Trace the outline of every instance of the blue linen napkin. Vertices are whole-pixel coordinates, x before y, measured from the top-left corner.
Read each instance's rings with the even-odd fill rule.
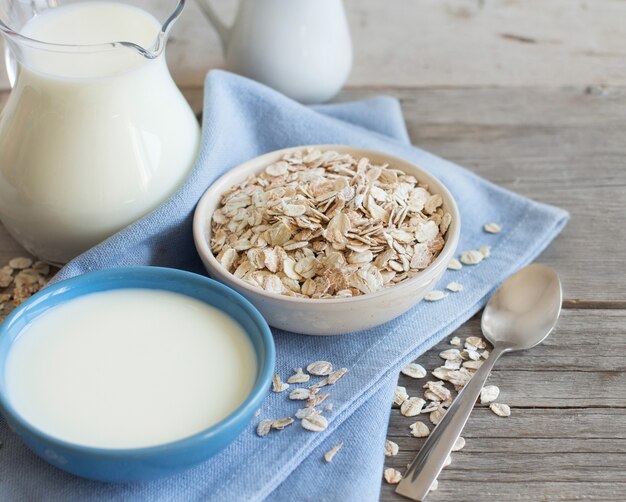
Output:
[[[192,218],[194,206],[205,190],[219,175],[246,160],[275,149],[304,144],[349,144],[383,151],[408,159],[435,174],[450,190],[458,202],[463,221],[459,250],[491,245],[491,257],[480,264],[446,272],[441,284],[453,281],[463,283],[466,289],[435,303],[422,302],[405,315],[378,328],[338,337],[312,337],[274,330],[277,352],[277,371],[285,380],[295,368],[323,358],[350,370],[330,391],[334,408],[325,414],[331,423],[324,433],[307,432],[298,424],[260,439],[255,433],[256,421],[233,444],[209,461],[175,477],[146,483],[107,484],[82,480],[51,467],[30,453],[0,419],[0,500],[212,500],[216,501],[261,500],[377,500],[383,466],[383,449],[392,394],[400,367],[410,362],[477,312],[497,285],[516,270],[533,260],[563,228],[569,216],[563,210],[528,200],[489,183],[458,166],[410,145],[398,101],[385,97],[357,102],[307,108],[258,83],[221,71],[211,71],[206,79],[202,146],[195,168],[182,188],[157,210],[72,261],[54,279],[60,280],[97,269],[135,265],[159,265],[205,273],[192,241]],[[286,393],[271,393],[264,402],[259,419],[293,415],[301,403],[288,400]],[[345,445],[330,465],[321,460],[323,453],[341,441]],[[503,225],[503,233],[492,235],[483,232],[482,224],[493,221]],[[409,393],[418,394],[419,383]]]

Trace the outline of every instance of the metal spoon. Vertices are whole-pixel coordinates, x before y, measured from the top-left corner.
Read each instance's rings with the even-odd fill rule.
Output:
[[[557,322],[560,313],[562,301],[562,291],[561,284],[556,272],[544,265],[533,264],[519,271],[506,280],[497,290],[488,303],[483,312],[481,326],[483,334],[494,346],[489,357],[473,376],[453,402],[442,420],[433,431],[416,457],[409,467],[407,473],[397,487],[396,493],[417,501],[423,501],[438,476],[453,446],[460,435],[489,374],[499,357],[506,352],[529,349],[540,343],[550,334]]]

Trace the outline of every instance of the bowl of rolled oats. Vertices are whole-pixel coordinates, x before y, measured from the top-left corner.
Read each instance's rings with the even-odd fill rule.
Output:
[[[458,245],[460,230],[460,218],[455,201],[445,186],[428,172],[405,160],[384,153],[349,146],[317,145],[283,149],[257,157],[229,171],[213,183],[201,199],[195,211],[193,229],[196,247],[209,275],[238,291],[256,306],[271,326],[289,331],[314,335],[342,334],[374,327],[401,315],[424,298],[442,276]]]

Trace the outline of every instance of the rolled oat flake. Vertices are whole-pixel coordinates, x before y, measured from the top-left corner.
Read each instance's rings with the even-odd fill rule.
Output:
[[[302,427],[307,430],[314,432],[321,432],[325,430],[328,425],[328,421],[324,416],[320,414],[321,415],[313,415],[303,418],[301,422]]]

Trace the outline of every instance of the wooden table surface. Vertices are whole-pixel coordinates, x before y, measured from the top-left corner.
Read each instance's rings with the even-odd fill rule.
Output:
[[[400,98],[413,143],[465,166],[492,181],[531,198],[566,208],[573,217],[563,233],[538,260],[555,268],[562,277],[566,302],[557,330],[545,343],[530,352],[505,356],[489,380],[501,388],[501,401],[511,405],[513,415],[505,420],[478,405],[470,419],[464,434],[468,444],[441,473],[439,487],[428,500],[529,500],[626,500],[626,485],[626,233],[626,2],[613,0],[346,0],[355,46],[355,66],[349,84],[339,99],[358,99],[382,93]],[[201,81],[207,69],[222,64],[217,38],[190,4],[167,51],[173,73],[195,109],[201,108]],[[400,445],[400,453],[385,464],[403,470],[424,442],[410,436],[408,427],[414,420],[393,409],[388,436]],[[24,251],[0,228],[0,264]],[[449,337],[418,360],[429,370],[441,364],[438,353],[448,346]],[[479,334],[479,322],[474,318],[456,333],[462,337]],[[399,500],[392,487],[383,483],[381,500]],[[402,377],[400,383],[415,395],[420,384]],[[7,100],[6,80],[0,80],[0,104]],[[234,2],[221,2],[228,16]]]

